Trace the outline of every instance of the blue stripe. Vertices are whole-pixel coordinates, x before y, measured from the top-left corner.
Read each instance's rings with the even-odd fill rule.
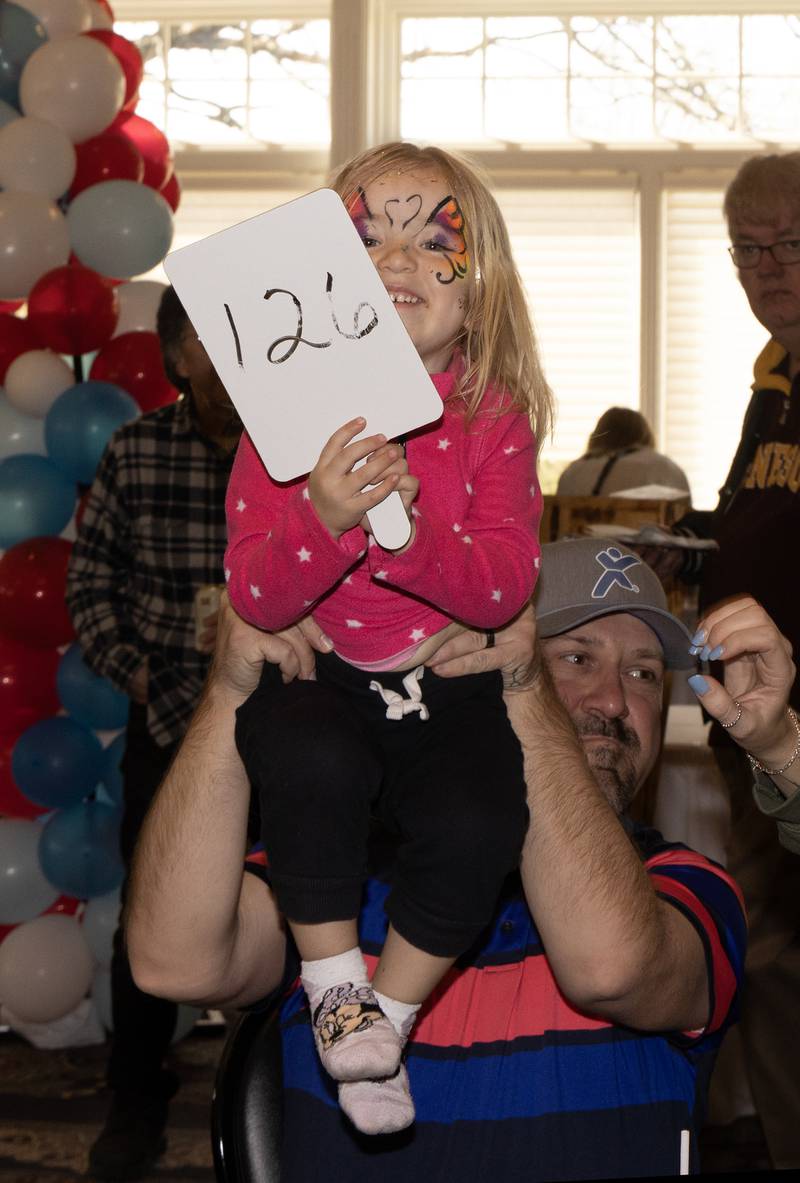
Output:
[[[558,1045],[469,1059],[469,1048],[459,1058],[430,1060],[410,1054],[408,1066],[419,1121],[456,1122],[536,1117],[554,1113],[605,1110],[673,1102],[685,1105],[688,1115],[693,1108],[695,1092],[695,1068],[688,1057],[659,1036],[612,1038],[610,1042],[571,1046]],[[285,1087],[307,1093],[329,1105],[336,1105],[336,1086],[320,1068],[307,1024],[293,1024],[283,1030]]]

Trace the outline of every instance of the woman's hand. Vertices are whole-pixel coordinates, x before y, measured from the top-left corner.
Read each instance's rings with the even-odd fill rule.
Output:
[[[796,676],[791,646],[761,605],[751,597],[740,597],[718,607],[701,619],[694,639],[702,660],[720,660],[724,667],[723,684],[709,675],[697,674],[688,679],[706,711],[726,728],[728,735],[767,768],[779,768],[792,756],[798,737],[787,709],[789,695]]]

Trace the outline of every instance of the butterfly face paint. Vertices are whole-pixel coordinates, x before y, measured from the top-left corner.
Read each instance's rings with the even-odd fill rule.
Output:
[[[429,373],[446,368],[463,327],[470,298],[469,263],[462,211],[447,182],[437,171],[421,167],[419,171],[389,172],[355,192],[347,203],[348,212],[386,287],[391,298]]]

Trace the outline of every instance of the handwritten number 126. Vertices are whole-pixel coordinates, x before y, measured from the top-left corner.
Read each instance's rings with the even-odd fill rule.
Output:
[[[329,348],[331,341],[314,342],[302,336],[303,326],[303,315],[302,304],[295,294],[286,289],[273,288],[266,291],[263,298],[269,300],[276,295],[283,294],[290,298],[295,308],[296,325],[294,334],[281,336],[271,343],[267,350],[267,360],[273,364],[280,364],[290,359],[299,345],[303,344],[315,349]],[[330,311],[333,324],[339,334],[349,340],[358,340],[372,331],[378,325],[378,317],[373,306],[364,300],[358,305],[353,316],[353,332],[347,332],[340,327],[333,303],[333,277],[328,271],[325,291],[330,304]],[[234,340],[238,366],[244,368],[240,337],[229,305],[225,302],[224,307]],[[366,308],[372,312],[372,317],[364,329],[359,329],[358,324],[361,311]],[[282,348],[282,352],[276,356],[276,351]]]

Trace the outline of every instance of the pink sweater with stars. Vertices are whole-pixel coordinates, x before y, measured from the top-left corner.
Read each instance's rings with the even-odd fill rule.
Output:
[[[420,493],[413,507],[416,529],[414,543],[401,555],[384,550],[358,526],[334,540],[315,513],[305,478],[279,485],[270,478],[248,436],[243,433],[234,464],[226,500],[229,543],[224,560],[230,598],[239,616],[270,632],[285,628],[310,612],[341,657],[356,664],[380,663],[437,633],[454,619],[479,628],[496,629],[513,617],[531,596],[539,565],[538,527],[543,503],[535,472],[536,447],[527,416],[518,412],[494,413],[505,401],[492,387],[486,392],[478,415],[467,429],[460,401],[447,402],[456,382],[452,371],[431,376],[445,406],[441,419],[407,438],[408,470],[420,479]]]

